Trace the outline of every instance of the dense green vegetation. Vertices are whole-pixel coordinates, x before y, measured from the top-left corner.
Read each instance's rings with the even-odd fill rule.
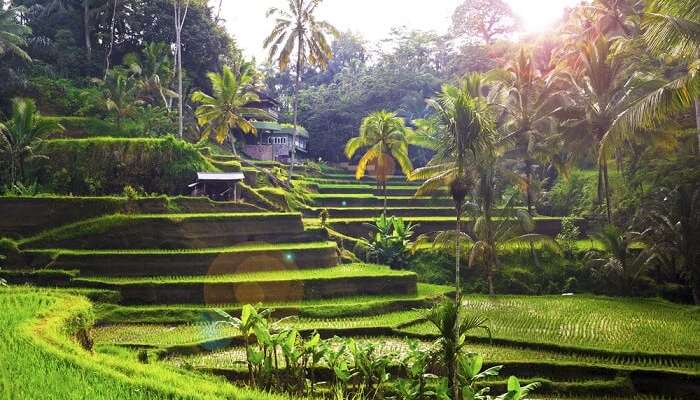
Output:
[[[75,396],[108,399],[117,397],[129,399],[158,399],[187,398],[209,399],[233,396],[240,398],[276,398],[270,395],[255,393],[234,388],[221,380],[163,366],[152,366],[139,363],[131,352],[123,350],[106,353],[93,353],[84,348],[89,342],[77,342],[72,336],[86,338],[85,332],[92,320],[91,304],[83,298],[58,293],[25,289],[4,289],[0,294],[0,303],[6,312],[2,313],[3,336],[0,363],[2,367],[2,396],[6,398],[71,398]],[[42,379],[38,381],[27,371],[35,371],[42,375]]]
[[[226,20],[228,2],[196,0],[18,0],[0,3],[0,327],[0,398],[251,399],[418,400],[633,399],[691,400],[700,397],[700,168],[700,29],[700,7],[695,0],[590,0],[571,6],[543,32],[524,32],[510,0],[466,0],[457,5],[447,33],[394,27],[380,43],[366,42],[361,33],[341,32],[320,17],[336,5],[320,0],[281,1],[268,11],[267,60],[246,59]],[[198,178],[197,172],[233,172],[217,183]],[[249,19],[249,6],[238,4],[235,16]],[[389,22],[395,14],[367,9]]]

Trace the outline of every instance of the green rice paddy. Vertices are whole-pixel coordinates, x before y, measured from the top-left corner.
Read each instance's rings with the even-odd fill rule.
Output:
[[[168,276],[139,278],[121,277],[93,277],[75,279],[79,282],[85,282],[102,283],[116,286],[134,284],[150,284],[154,285],[163,284],[212,283],[266,282],[279,281],[317,280],[362,277],[387,278],[413,276],[413,272],[391,270],[387,267],[368,264],[349,264],[328,268],[296,270],[272,271],[245,273],[240,273],[229,275],[183,276]]]
[[[510,340],[520,343],[541,344],[552,344],[584,349],[597,349],[621,352],[635,352],[656,354],[689,355],[700,357],[700,342],[697,335],[700,330],[700,308],[675,304],[660,300],[646,299],[611,298],[587,296],[499,296],[491,298],[487,296],[468,296],[463,300],[467,310],[488,319],[494,338]],[[435,333],[428,324],[420,324],[405,329],[406,333],[426,334]]]

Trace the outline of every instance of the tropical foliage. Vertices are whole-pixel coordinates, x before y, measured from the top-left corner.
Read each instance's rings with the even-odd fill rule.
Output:
[[[199,91],[192,94],[192,101],[200,104],[195,113],[199,126],[203,128],[202,135],[208,137],[213,134],[215,139],[220,143],[224,142],[227,137],[231,139],[233,153],[235,151],[234,136],[231,136],[234,129],[246,134],[256,135],[257,131],[253,124],[243,115],[264,118],[270,118],[267,113],[256,108],[248,107],[250,103],[259,101],[259,96],[251,89],[252,77],[246,70],[236,75],[229,66],[225,66],[220,74],[212,73],[208,74],[212,87],[212,96]]]
[[[388,180],[390,176],[397,172],[396,163],[401,171],[407,175],[411,173],[413,168],[408,152],[408,140],[409,130],[405,125],[404,120],[395,114],[384,111],[380,111],[367,116],[360,127],[359,136],[349,140],[345,147],[345,154],[350,160],[361,148],[368,148],[360,159],[356,169],[356,179],[361,180],[367,172],[368,167],[371,166],[373,176],[384,193],[384,213],[386,213],[386,201],[387,197],[386,190]]]
[[[51,134],[62,131],[63,127],[56,122],[51,120],[42,119],[38,113],[36,105],[32,99],[15,98],[13,103],[11,119],[4,124],[0,123],[0,152],[9,168],[9,182],[11,186],[22,182],[25,177],[25,162],[39,156],[35,151],[43,138]]]
[[[272,8],[268,10],[267,17],[275,17],[275,25],[269,35],[264,42],[264,47],[269,49],[269,56],[270,60],[276,59],[281,72],[286,70],[294,53],[296,53],[293,116],[294,131],[292,143],[297,143],[298,128],[299,94],[301,78],[307,65],[319,67],[325,69],[333,55],[327,36],[331,35],[336,36],[338,32],[330,23],[316,19],[317,8],[323,0],[290,0],[288,4],[288,9]],[[296,147],[292,146],[292,155],[289,172],[290,180],[296,158]]]

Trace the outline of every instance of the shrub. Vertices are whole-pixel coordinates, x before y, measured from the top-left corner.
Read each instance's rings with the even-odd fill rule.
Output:
[[[39,177],[39,184],[48,189],[57,193],[83,195],[121,194],[126,186],[138,187],[149,193],[172,194],[184,194],[187,190],[187,185],[192,182],[197,171],[211,171],[216,169],[190,144],[172,137],[161,139],[128,139],[106,138],[51,140],[43,142],[39,149],[40,153],[45,155],[49,158],[40,164],[31,164],[33,176]]]
[[[403,218],[393,217],[388,218],[383,214],[370,225],[374,230],[373,235],[369,238],[367,255],[368,261],[372,261],[377,263],[391,266],[394,269],[402,269],[407,267],[410,256],[410,250],[413,245],[411,241],[414,233],[415,226],[409,222],[404,222]]]
[[[548,192],[544,199],[545,207],[544,213],[559,216],[573,215],[580,216],[593,210],[597,191],[597,171],[582,171],[578,170],[571,173],[569,179],[559,179],[550,192]]]
[[[93,86],[79,87],[73,81],[66,79],[58,79],[44,75],[31,78],[28,90],[32,97],[36,99],[40,109],[46,113],[64,115],[76,115],[80,116],[89,115],[98,115],[104,111],[100,104],[101,92],[98,88]]]

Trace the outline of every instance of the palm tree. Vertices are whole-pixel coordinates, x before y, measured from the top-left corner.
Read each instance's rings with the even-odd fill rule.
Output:
[[[226,138],[230,138],[233,152],[236,153],[234,137],[230,135],[232,129],[237,129],[246,134],[257,135],[256,127],[243,116],[256,116],[267,119],[272,117],[265,111],[247,106],[248,104],[259,101],[258,95],[250,89],[251,75],[246,73],[236,75],[229,66],[224,66],[221,74],[213,73],[208,74],[212,87],[212,96],[200,91],[194,92],[191,98],[193,102],[200,104],[195,113],[199,126],[204,128],[203,136],[208,136],[214,133],[217,141],[222,144]]]
[[[599,232],[592,234],[591,238],[602,244],[602,250],[591,250],[586,255],[586,265],[600,281],[608,284],[619,285],[618,290],[632,296],[636,283],[647,267],[644,261],[645,252],[640,252],[635,256],[632,245],[642,237],[639,232],[625,232],[610,224]]]
[[[0,7],[0,56],[8,53],[12,53],[26,60],[31,60],[28,54],[21,47],[26,45],[25,39],[31,32],[30,28],[19,23],[18,15],[25,9],[22,7],[15,7],[11,6],[8,8]]]
[[[137,85],[141,96],[152,104],[162,103],[163,107],[170,110],[172,99],[179,95],[168,88],[173,76],[173,72],[170,46],[161,42],[157,43],[146,43],[142,52],[143,59],[140,59],[138,55],[131,53],[127,54],[124,59],[124,63],[136,71],[141,78]]]
[[[136,83],[135,74],[138,72],[134,70],[126,70],[123,66],[107,70],[106,79],[103,81],[96,80],[104,87],[105,103],[105,108],[114,114],[116,125],[120,127],[124,119],[133,115],[137,108],[143,102],[136,98],[138,88]]]
[[[364,155],[359,161],[356,171],[356,179],[360,180],[365,175],[367,167],[371,163],[374,167],[374,171],[378,183],[382,188],[384,198],[383,215],[386,215],[387,203],[387,183],[388,177],[395,169],[395,163],[399,165],[404,174],[409,175],[413,169],[408,153],[408,144],[407,135],[408,129],[405,125],[404,120],[393,113],[385,111],[380,111],[371,114],[364,119],[359,130],[359,136],[349,140],[345,147],[345,154],[350,160],[360,148],[368,148]]]
[[[0,150],[9,165],[10,175],[10,185],[14,185],[24,178],[24,165],[27,160],[35,157],[34,151],[40,143],[42,138],[50,134],[63,131],[63,127],[55,121],[40,118],[35,102],[30,99],[15,98],[12,102],[12,115],[10,120],[0,126]]]
[[[507,132],[507,137],[513,138],[518,144],[518,150],[524,159],[525,167],[525,175],[524,186],[528,211],[532,216],[533,212],[533,198],[532,181],[533,167],[537,153],[541,153],[545,138],[556,120],[554,116],[560,109],[556,103],[560,94],[555,85],[556,77],[552,74],[543,74],[536,68],[531,56],[521,49],[517,58],[503,71],[492,72],[496,81],[500,83],[500,87],[495,88],[503,90],[503,95],[498,104],[505,112],[507,120],[504,126]]]
[[[635,101],[633,105],[615,120],[606,134],[604,144],[619,145],[638,129],[651,128],[668,120],[678,113],[687,110],[694,105],[696,120],[698,155],[700,155],[700,50],[700,3],[694,0],[654,0],[649,2],[642,18],[643,37],[652,53],[659,56],[668,55],[682,61],[686,67],[684,72],[669,80],[663,79],[657,89]]]
[[[600,34],[595,40],[583,42],[580,46],[580,60],[571,73],[565,73],[570,87],[570,99],[573,103],[568,111],[576,116],[563,122],[568,132],[567,137],[569,144],[583,148],[592,148],[597,152],[599,176],[598,185],[599,202],[605,202],[608,223],[612,221],[611,195],[609,186],[608,163],[609,155],[603,143],[604,136],[613,122],[630,107],[635,89],[635,77],[626,77],[626,66],[622,57],[613,51],[613,42]]]
[[[288,0],[288,9],[271,8],[267,11],[267,18],[275,17],[275,26],[264,42],[264,47],[269,49],[269,56],[271,60],[276,58],[280,70],[284,71],[288,66],[293,53],[296,52],[296,61],[293,110],[293,123],[294,127],[291,160],[288,179],[291,180],[295,161],[298,130],[298,107],[300,82],[306,63],[325,69],[332,55],[332,51],[327,39],[327,35],[338,36],[338,31],[328,22],[317,20],[315,13],[322,0]]]
[[[454,393],[456,398],[461,398],[458,396],[459,390],[458,364],[460,360],[465,354],[465,348],[468,343],[465,339],[467,334],[471,331],[479,329],[486,331],[490,338],[491,334],[490,329],[485,318],[478,316],[465,317],[461,311],[461,304],[445,298],[442,302],[436,305],[425,314],[424,318],[438,330],[439,334],[439,338],[435,343],[438,349],[439,356],[447,371],[448,382]]]
[[[455,204],[456,216],[456,232],[462,232],[461,221],[466,196],[472,191],[476,180],[475,173],[475,166],[486,160],[494,157],[497,140],[496,124],[488,105],[484,98],[479,95],[484,77],[474,73],[463,80],[460,87],[445,85],[437,98],[428,100],[428,104],[435,112],[434,130],[435,146],[435,154],[427,166],[417,169],[408,177],[412,180],[425,180],[415,195],[429,194],[437,189],[448,187]],[[455,278],[456,296],[458,304],[461,297],[460,268],[461,240],[456,240]]]

